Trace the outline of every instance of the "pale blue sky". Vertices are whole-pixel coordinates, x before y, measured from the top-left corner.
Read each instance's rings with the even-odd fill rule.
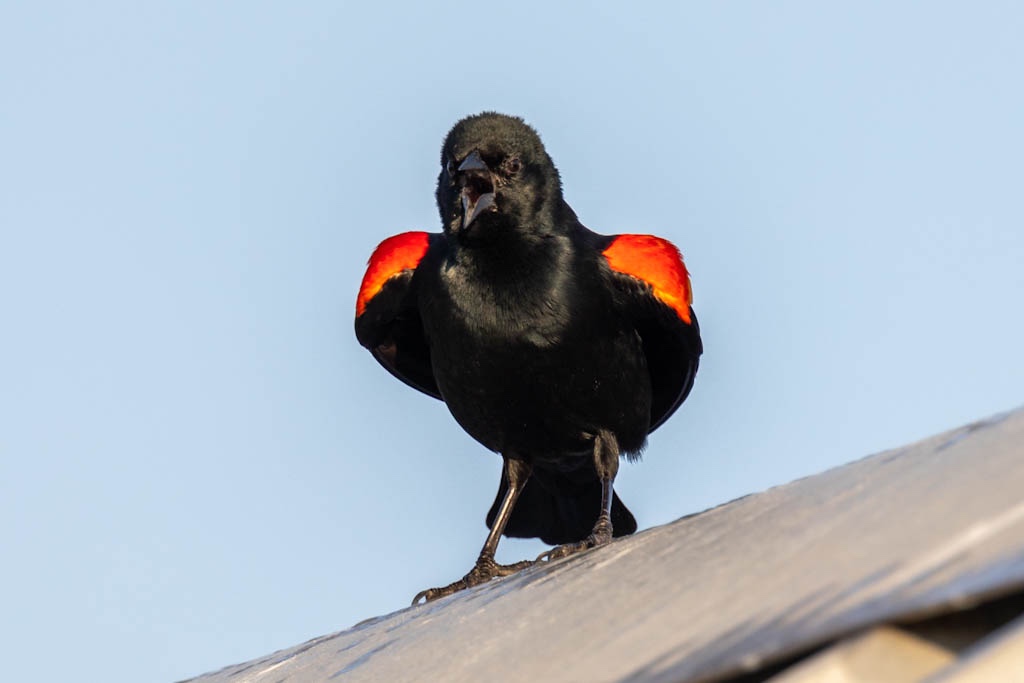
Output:
[[[680,412],[652,438],[643,462],[622,468],[617,489],[645,528],[1011,407],[1023,400],[1024,296],[1024,11],[1018,3],[598,3],[574,6],[545,3],[81,3],[38,2],[0,6],[0,548],[0,641],[9,680],[170,681],[253,657],[405,606],[418,590],[455,579],[468,569],[484,538],[483,518],[496,487],[501,460],[462,434],[443,406],[393,380],[355,342],[351,328],[355,294],[368,253],[385,236],[408,229],[439,229],[432,197],[441,138],[459,117],[489,108],[521,115],[538,128],[563,175],[566,195],[586,225],[601,232],[653,232],[676,241],[690,265],[706,351],[694,391]],[[535,556],[539,542],[506,543],[505,560]]]

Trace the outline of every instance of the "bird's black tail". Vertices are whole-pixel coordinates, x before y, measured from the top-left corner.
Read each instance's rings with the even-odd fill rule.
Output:
[[[590,534],[599,515],[601,503],[601,481],[592,475],[580,481],[567,473],[538,469],[534,470],[513,510],[504,532],[504,536],[524,538],[539,537],[543,542],[555,545],[583,540]],[[637,530],[636,519],[613,491],[611,517],[614,537],[632,534]],[[507,480],[503,477],[494,502],[486,518],[487,527],[491,528],[507,489]]]

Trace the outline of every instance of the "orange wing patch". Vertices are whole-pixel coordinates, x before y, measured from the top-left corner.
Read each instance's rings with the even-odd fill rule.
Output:
[[[362,281],[356,303],[357,318],[364,313],[367,303],[378,294],[388,280],[408,270],[416,268],[428,249],[429,243],[429,234],[425,232],[406,232],[389,238],[380,243],[371,256],[368,262],[368,267]]]
[[[692,303],[692,292],[689,275],[678,249],[671,242],[655,236],[626,234],[616,237],[603,253],[612,269],[639,279],[651,286],[654,296],[674,310],[684,322],[691,324],[690,307]]]

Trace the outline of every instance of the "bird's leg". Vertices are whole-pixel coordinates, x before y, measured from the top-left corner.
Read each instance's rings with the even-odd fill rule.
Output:
[[[508,565],[498,564],[494,558],[500,538],[506,526],[516,502],[532,471],[532,465],[506,456],[504,460],[503,475],[509,484],[492,527],[473,569],[461,579],[443,587],[433,588],[418,593],[413,600],[413,605],[434,600],[467,588],[487,582],[493,578],[506,576],[533,565],[533,561],[523,561]]]
[[[601,486],[601,506],[599,515],[590,535],[586,538],[578,542],[560,545],[540,555],[536,561],[553,561],[582,551],[609,543],[613,536],[613,528],[610,515],[613,498],[613,483],[618,470],[620,450],[615,435],[607,430],[600,430],[594,440],[594,460]]]

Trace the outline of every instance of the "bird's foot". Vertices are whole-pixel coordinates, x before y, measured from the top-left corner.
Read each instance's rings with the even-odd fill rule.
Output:
[[[543,553],[536,559],[536,563],[547,563],[593,548],[608,544],[612,540],[613,530],[610,520],[602,515],[589,536],[582,541],[560,545]]]
[[[462,590],[487,582],[494,578],[507,576],[533,565],[533,561],[523,561],[508,565],[498,564],[493,557],[481,555],[473,569],[462,578],[444,587],[433,588],[422,591],[415,596],[412,605],[429,602],[455,593]]]

